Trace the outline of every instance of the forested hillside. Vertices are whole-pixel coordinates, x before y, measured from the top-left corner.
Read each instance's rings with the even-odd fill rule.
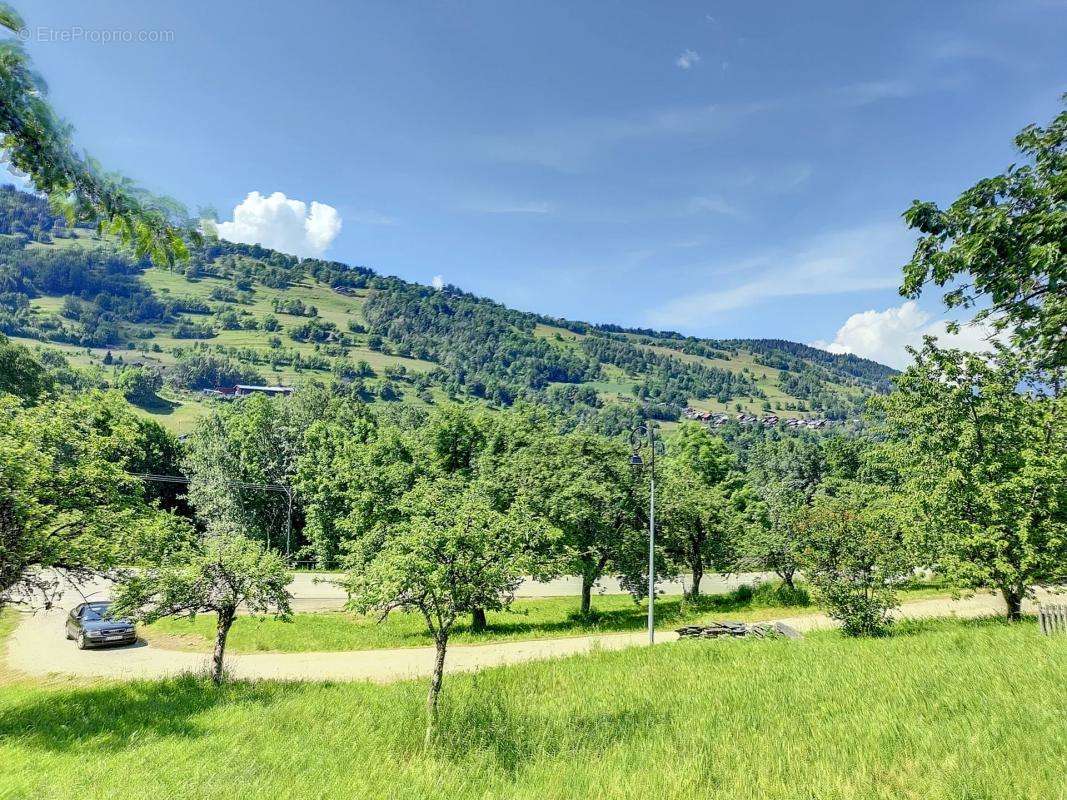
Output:
[[[705,340],[673,333],[563,320],[511,309],[448,285],[440,290],[377,274],[372,269],[316,259],[300,259],[257,246],[209,240],[173,271],[154,267],[125,253],[116,243],[85,228],[70,228],[50,211],[47,201],[9,186],[0,189],[0,332],[24,343],[51,349],[47,358],[68,381],[82,387],[119,385],[131,400],[177,430],[185,430],[207,402],[200,391],[245,382],[296,384],[306,380],[333,381],[340,390],[370,401],[428,405],[450,398],[471,398],[500,407],[524,401],[547,405],[583,424],[609,433],[621,430],[643,408],[664,420],[678,420],[687,406],[702,411],[844,420],[856,417],[870,394],[887,389],[892,370],[869,360],[837,355],[783,340]]]

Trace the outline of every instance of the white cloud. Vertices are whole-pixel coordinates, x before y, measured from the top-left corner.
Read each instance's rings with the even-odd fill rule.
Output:
[[[872,359],[896,368],[905,368],[912,360],[905,347],[921,348],[924,336],[935,336],[941,346],[981,352],[990,349],[988,338],[992,331],[986,326],[962,325],[958,334],[949,334],[946,320],[934,320],[930,314],[920,309],[915,301],[908,300],[897,307],[891,307],[882,311],[869,310],[851,315],[837,332],[833,342],[815,341],[810,345],[834,353],[849,353]]]
[[[443,289],[445,284],[444,280],[442,275],[434,275],[431,282],[434,289],[439,291]]]
[[[904,80],[891,79],[876,81],[862,81],[835,88],[830,93],[846,107],[856,107],[868,105],[884,100],[904,99],[913,96],[916,92],[915,86]]]
[[[392,226],[397,224],[397,220],[393,217],[374,210],[367,210],[354,213],[346,212],[348,220],[360,224],[374,226]]]
[[[901,224],[893,223],[878,223],[821,234],[788,250],[769,251],[739,262],[709,267],[704,276],[694,275],[698,286],[730,284],[729,275],[742,276],[740,281],[708,291],[698,291],[675,299],[647,313],[647,321],[654,325],[674,329],[701,325],[712,315],[755,305],[772,298],[846,293],[855,291],[894,288],[900,283],[900,266],[906,262],[912,247],[912,238]]]
[[[690,49],[686,49],[678,57],[675,61],[675,64],[682,69],[687,70],[692,68],[697,63],[701,61],[701,56],[696,52]]]
[[[232,221],[217,223],[216,228],[219,236],[230,241],[256,244],[304,257],[321,255],[330,245],[341,231],[342,219],[334,207],[313,200],[309,206],[303,201],[288,198],[281,191],[265,196],[254,190],[234,208]]]
[[[690,210],[693,212],[710,212],[716,214],[731,216],[742,216],[737,208],[722,196],[718,195],[706,195],[692,198],[690,202]]]
[[[496,205],[487,206],[474,209],[482,213],[497,214],[526,214],[543,215],[553,213],[553,207],[550,203],[541,201],[533,202]]]
[[[629,143],[664,137],[698,137],[705,139],[732,128],[748,117],[769,111],[776,107],[776,103],[752,102],[753,103],[671,107],[625,117],[591,117],[568,120],[557,125],[529,131],[515,132],[482,140],[478,144],[478,154],[502,162],[535,164],[567,172],[577,170],[612,148]]]

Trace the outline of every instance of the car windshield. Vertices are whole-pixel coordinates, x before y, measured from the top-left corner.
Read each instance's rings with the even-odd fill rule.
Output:
[[[85,621],[96,621],[104,619],[109,609],[109,604],[101,604],[95,605],[86,606],[81,617]]]

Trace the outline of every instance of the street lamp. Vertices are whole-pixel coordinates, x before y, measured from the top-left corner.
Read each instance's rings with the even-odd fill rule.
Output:
[[[648,631],[649,645],[654,644],[654,636],[655,614],[654,610],[655,590],[655,469],[656,455],[665,453],[665,446],[661,438],[657,437],[657,429],[652,419],[648,418],[645,423],[636,426],[631,430],[630,439],[631,448],[630,465],[636,469],[641,469],[644,465],[644,459],[640,452],[647,447],[649,452],[650,484],[649,509],[649,550],[648,573]]]
[[[239,488],[278,492],[284,494],[287,500],[286,535],[286,557],[290,557],[291,545],[293,503],[294,493],[292,487],[281,484],[261,484],[237,481],[229,481],[228,485]],[[189,485],[190,479],[186,476],[177,476],[134,473],[127,473],[132,476],[148,482],[154,482],[184,484]],[[270,534],[269,529],[266,534],[267,538],[266,544],[269,550],[270,544]]]

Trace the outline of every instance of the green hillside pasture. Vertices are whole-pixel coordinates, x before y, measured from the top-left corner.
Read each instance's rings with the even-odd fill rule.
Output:
[[[359,798],[558,800],[573,798],[808,798],[852,800],[1064,797],[1063,766],[1067,759],[1067,637],[1041,637],[1032,620],[1017,625],[946,621],[912,626],[889,638],[849,641],[837,633],[816,634],[799,641],[701,641],[609,652],[446,677],[439,734],[428,750],[421,746],[426,682],[322,684],[236,683],[217,688],[191,677],[158,682],[44,686],[26,682],[0,687],[0,796],[41,800],[112,798]]]
[[[357,297],[339,294],[326,285],[315,282],[304,282],[282,289],[276,289],[257,283],[254,287],[251,304],[234,304],[235,308],[250,311],[259,318],[274,313],[272,303],[276,298],[299,299],[306,304],[316,306],[320,318],[335,323],[342,331],[347,330],[348,320],[365,323],[362,313],[362,303],[367,294],[366,290],[359,291]],[[152,268],[145,271],[143,278],[150,287],[162,296],[166,295],[197,297],[212,302],[210,295],[213,288],[234,289],[231,281],[206,276],[191,282],[182,275],[160,268]],[[297,322],[307,318],[281,313],[276,313],[283,324]]]
[[[775,401],[783,404],[800,402],[798,399],[782,391],[777,382],[780,374],[780,370],[757,363],[753,355],[748,351],[742,350],[728,360],[683,353],[664,346],[654,345],[641,345],[647,349],[660,355],[675,357],[681,361],[725,370],[738,373],[747,368],[757,385],[766,395],[773,408]],[[718,402],[714,397],[701,400],[693,398],[689,401],[693,407],[703,411],[720,412],[732,412],[736,410],[736,404],[740,403],[745,412],[756,414],[766,413],[762,406],[762,399],[757,398],[755,402],[749,402],[747,397],[738,396],[726,404]],[[804,416],[803,412],[776,409],[772,412],[783,418]]]
[[[165,389],[160,393],[162,402],[149,408],[132,405],[135,413],[155,421],[172,433],[179,436],[193,431],[198,420],[208,414],[213,401],[196,399],[194,394],[184,392],[178,393]]]
[[[317,308],[321,319],[335,323],[342,332],[348,332],[348,322],[353,320],[363,325],[362,303],[368,292],[360,291],[358,297],[343,296],[322,283],[303,283],[283,290],[256,285],[251,305],[233,304],[234,309],[249,311],[260,321],[269,314],[277,316],[284,329],[277,334],[286,348],[295,349],[305,356],[315,352],[314,344],[294,341],[286,335],[286,329],[300,324],[308,318],[273,311],[272,303],[275,298],[298,299]],[[243,330],[219,331],[217,337],[201,340],[175,339],[170,334],[174,326],[154,326],[158,334],[153,341],[166,350],[176,347],[188,347],[194,340],[216,345],[254,348],[265,353],[270,350],[268,340],[273,334],[259,330]],[[154,267],[145,272],[145,280],[162,296],[190,296],[209,300],[213,287],[233,288],[230,282],[214,278],[204,278],[191,282],[181,275]],[[431,370],[435,365],[430,362],[373,351],[365,346],[347,348],[352,361],[366,360],[377,373],[386,367],[401,365],[414,372]],[[271,372],[270,367],[260,365],[261,371],[270,372],[273,380],[295,385],[302,376],[319,373],[324,376],[325,371],[307,371],[298,373],[287,366]],[[367,337],[355,336],[365,343]]]
[[[64,302],[64,298],[59,296],[41,296],[43,297],[32,298],[29,304],[31,309],[35,312],[47,315],[59,314],[62,308]]]
[[[576,351],[582,351],[580,341],[585,338],[585,335],[576,333],[567,329],[543,324],[537,324],[532,332],[535,337],[547,339],[555,346]]]

